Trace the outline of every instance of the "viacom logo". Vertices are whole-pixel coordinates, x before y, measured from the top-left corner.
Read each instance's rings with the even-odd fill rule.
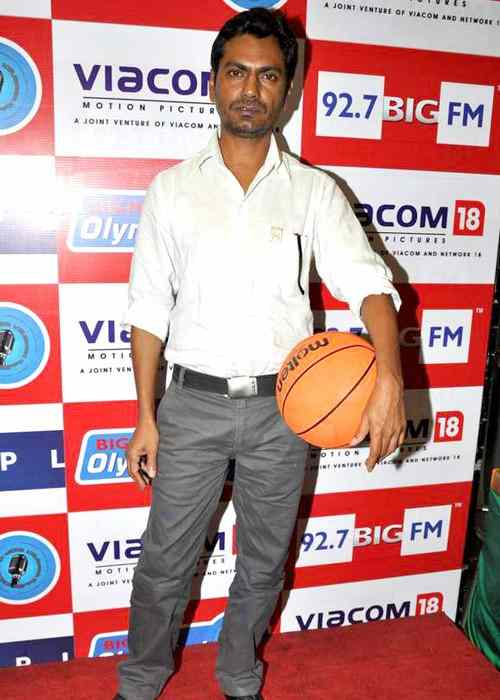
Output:
[[[192,128],[201,128],[198,123],[187,121],[189,117],[202,117],[217,118],[215,108],[209,101],[209,87],[210,71],[182,67],[178,68],[165,66],[145,67],[134,65],[94,64],[83,64],[76,61],[73,65],[77,81],[83,93],[82,108],[93,113],[109,113],[117,117],[138,113],[135,121],[126,119],[128,125],[150,126],[149,120],[137,121],[137,117],[146,116],[153,109],[159,118],[155,123],[155,127]],[[82,120],[83,124],[108,126],[112,122],[105,116],[102,121],[91,116]],[[166,119],[170,115],[179,115],[183,120],[170,122]],[[120,120],[114,120],[113,126],[123,126]],[[216,128],[217,122],[207,124],[207,128]],[[81,119],[77,118],[74,123],[79,123]]]
[[[0,535],[0,602],[15,605],[27,604],[39,600],[52,590],[58,581],[61,568],[60,557],[55,547],[45,538],[33,532],[23,531],[10,531]]]
[[[319,71],[318,82],[316,133],[320,136],[381,139],[383,122],[419,123],[424,126],[437,124],[436,143],[443,144],[469,145],[489,147],[493,105],[494,86],[447,82],[441,82],[439,99],[431,98],[419,99],[409,96],[388,96],[384,94],[385,77],[381,76]]]
[[[133,432],[133,428],[120,429],[92,430],[85,433],[82,442],[75,475],[76,482],[81,485],[112,484],[129,482],[125,452]]]
[[[75,252],[92,252],[96,253],[105,252],[133,252],[139,219],[144,197],[144,191],[122,190],[86,190],[83,195],[79,210],[74,217],[68,237],[68,247]]]
[[[419,205],[409,202],[357,203],[353,206],[355,213],[362,226],[369,229],[373,226],[382,233],[392,233],[396,230],[402,230],[406,233],[429,233],[445,235],[450,233],[455,236],[483,236],[486,212],[484,202],[473,200],[456,200],[455,202],[438,206],[424,205]]]
[[[39,109],[42,92],[42,85],[39,71],[32,58],[22,47],[6,38],[0,36],[0,134],[5,135],[13,133],[21,129],[31,121]]]
[[[302,631],[313,629],[321,629],[368,622],[403,618],[410,616],[417,616],[436,613],[443,610],[443,594],[439,592],[420,593],[414,597],[402,601],[379,602],[345,608],[318,611],[307,613],[297,614],[295,618],[298,629]]]

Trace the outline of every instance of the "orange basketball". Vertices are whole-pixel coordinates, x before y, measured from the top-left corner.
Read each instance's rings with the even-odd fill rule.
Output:
[[[359,427],[362,415],[373,389],[376,378],[375,352],[371,344],[357,335],[333,331],[325,331],[311,336],[298,343],[286,357],[278,374],[276,389],[276,397],[281,415],[290,428],[308,443],[325,448],[335,448],[349,444]]]

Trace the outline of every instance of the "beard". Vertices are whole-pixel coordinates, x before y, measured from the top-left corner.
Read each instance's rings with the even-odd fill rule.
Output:
[[[253,139],[263,137],[273,130],[278,114],[270,114],[265,106],[258,102],[249,102],[237,101],[230,104],[228,110],[218,110],[222,127],[232,134],[241,138]],[[245,117],[242,113],[246,108],[250,111],[250,115]]]

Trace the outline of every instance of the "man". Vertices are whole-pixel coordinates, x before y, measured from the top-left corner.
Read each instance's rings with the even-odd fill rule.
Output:
[[[395,311],[391,296],[398,301],[387,268],[371,250],[357,221],[334,180],[279,151],[272,133],[287,97],[297,62],[297,42],[282,15],[258,8],[237,15],[223,26],[212,48],[210,94],[220,114],[221,130],[200,154],[156,176],[146,196],[132,269],[127,320],[132,327],[132,354],[139,406],[138,424],[128,450],[128,472],[142,489],[140,466],[152,479],[152,507],[143,540],[143,550],[134,575],[131,603],[128,659],[120,665],[120,696],[129,700],[153,700],[175,668],[172,657],[208,525],[221,495],[229,457],[236,460],[233,495],[238,527],[238,558],[220,640],[216,677],[226,698],[261,699],[262,662],[255,657],[283,584],[283,569],[300,499],[307,445],[288,430],[278,413],[274,396],[275,374],[291,346],[312,332],[312,316],[307,293],[309,264],[314,253],[317,268],[330,289],[345,298],[365,322],[377,352],[378,380],[354,444],[370,433],[371,445],[367,466],[372,469],[377,460],[394,450],[402,440],[404,421]],[[154,411],[154,387],[161,346],[168,332],[166,356],[174,366],[173,379],[160,404],[156,423]]]

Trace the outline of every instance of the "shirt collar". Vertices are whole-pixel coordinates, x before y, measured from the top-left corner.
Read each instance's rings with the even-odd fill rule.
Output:
[[[271,138],[270,145],[266,158],[261,170],[266,174],[283,166],[290,177],[290,171],[288,159],[284,157],[278,146],[274,133]],[[212,136],[206,147],[199,153],[196,164],[201,171],[203,165],[210,159],[212,159],[224,167],[226,167],[223,160],[219,144],[219,129]]]

